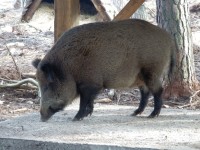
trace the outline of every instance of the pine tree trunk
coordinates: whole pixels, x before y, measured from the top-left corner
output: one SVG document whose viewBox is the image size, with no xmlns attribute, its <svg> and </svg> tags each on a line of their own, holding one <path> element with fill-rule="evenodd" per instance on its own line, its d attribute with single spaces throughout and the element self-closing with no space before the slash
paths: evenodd
<svg viewBox="0 0 200 150">
<path fill-rule="evenodd" d="M 188 96 L 191 94 L 191 90 L 194 90 L 196 87 L 198 82 L 196 78 L 194 60 L 192 41 L 191 34 L 190 24 L 189 11 L 188 4 L 187 0 L 158 0 L 156 1 L 157 5 L 157 22 L 160 27 L 165 29 L 171 34 L 174 39 L 178 56 L 177 59 L 177 67 L 174 79 L 172 82 L 173 84 L 173 93 L 177 96 Z"/>
</svg>

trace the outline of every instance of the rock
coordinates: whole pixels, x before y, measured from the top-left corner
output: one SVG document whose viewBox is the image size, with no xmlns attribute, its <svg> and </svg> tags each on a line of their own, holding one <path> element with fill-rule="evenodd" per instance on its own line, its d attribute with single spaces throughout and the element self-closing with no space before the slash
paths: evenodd
<svg viewBox="0 0 200 150">
<path fill-rule="evenodd" d="M 24 47 L 25 46 L 23 42 L 10 42 L 12 43 L 8 43 L 7 46 L 10 47 Z"/>
<path fill-rule="evenodd" d="M 1 27 L 1 32 L 12 32 L 12 27 L 8 25 L 4 27 Z"/>
<path fill-rule="evenodd" d="M 200 37 L 199 39 L 200 35 L 200 31 L 195 31 L 197 32 L 192 32 L 193 44 L 198 46 L 199 48 L 200 46 Z"/>
<path fill-rule="evenodd" d="M 1 101 L 0 99 L 0 105 L 3 105 L 5 101 Z"/>
<path fill-rule="evenodd" d="M 32 105 L 33 103 L 34 105 L 33 101 L 28 101 L 25 103 L 30 104 Z"/>
<path fill-rule="evenodd" d="M 10 51 L 13 56 L 21 56 L 22 54 L 21 50 L 16 48 L 10 48 Z"/>
</svg>

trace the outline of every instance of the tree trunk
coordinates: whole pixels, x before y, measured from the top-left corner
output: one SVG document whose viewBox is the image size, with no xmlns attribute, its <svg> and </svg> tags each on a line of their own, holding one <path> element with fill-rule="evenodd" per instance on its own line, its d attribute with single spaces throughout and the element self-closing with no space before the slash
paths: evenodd
<svg viewBox="0 0 200 150">
<path fill-rule="evenodd" d="M 171 34 L 174 39 L 176 47 L 177 55 L 177 59 L 175 75 L 173 79 L 172 80 L 172 88 L 173 92 L 171 93 L 175 96 L 179 97 L 186 96 L 190 96 L 192 90 L 193 92 L 197 86 L 198 82 L 196 78 L 194 60 L 192 41 L 191 34 L 190 24 L 189 11 L 188 4 L 187 0 L 158 0 L 156 1 L 157 5 L 157 22 L 160 27 L 165 29 Z"/>
</svg>

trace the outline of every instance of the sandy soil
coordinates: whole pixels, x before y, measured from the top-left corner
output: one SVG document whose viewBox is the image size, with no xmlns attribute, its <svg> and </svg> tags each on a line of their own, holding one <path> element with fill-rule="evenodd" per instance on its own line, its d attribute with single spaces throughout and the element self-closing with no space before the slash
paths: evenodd
<svg viewBox="0 0 200 150">
<path fill-rule="evenodd" d="M 97 148 L 85 148 L 79 145 L 81 144 L 110 145 L 115 146 L 126 147 L 121 149 L 122 150 L 130 150 L 142 148 L 157 149 L 189 150 L 200 150 L 200 111 L 180 109 L 163 109 L 160 117 L 154 119 L 150 119 L 146 117 L 152 110 L 152 108 L 147 108 L 141 116 L 134 117 L 129 115 L 137 108 L 130 106 L 108 105 L 96 104 L 92 117 L 87 117 L 80 121 L 73 122 L 72 119 L 77 112 L 78 106 L 75 104 L 70 106 L 64 111 L 58 113 L 47 122 L 38 121 L 40 117 L 38 113 L 33 113 L 12 119 L 0 122 L 0 145 L 1 145 L 9 150 L 20 150 L 31 149 L 37 150 L 44 149 L 54 149 L 63 150 L 68 149 L 73 150 L 77 149 L 92 150 L 120 150 L 116 148 L 103 148 L 100 146 Z M 76 148 L 70 148 L 68 145 L 73 143 L 80 146 Z M 16 139 L 16 143 L 12 141 Z M 56 144 L 58 148 L 54 148 Z M 63 143 L 67 144 L 63 145 Z"/>
<path fill-rule="evenodd" d="M 5 79 L 8 80 L 18 80 L 19 76 L 16 70 L 16 68 L 11 57 L 8 52 L 6 45 L 9 49 L 16 62 L 16 63 L 19 68 L 20 72 L 25 73 L 34 73 L 35 71 L 31 64 L 32 60 L 37 57 L 43 57 L 46 52 L 52 47 L 53 43 L 53 30 L 54 15 L 53 6 L 49 4 L 43 4 L 38 10 L 31 21 L 28 23 L 24 23 L 20 21 L 21 17 L 22 9 L 14 9 L 14 0 L 1 0 L 0 11 L 0 78 L 0 84 L 6 83 Z M 38 111 L 39 105 L 39 101 L 37 97 L 37 90 L 17 89 L 8 89 L 4 90 L 0 89 L 0 121 L 8 118 L 17 116 L 25 113 L 30 112 Z M 200 58 L 199 60 L 200 52 L 200 3 L 196 0 L 192 0 L 189 2 L 191 13 L 191 25 L 193 38 L 196 70 L 198 80 L 200 80 Z M 138 90 L 128 92 L 123 92 L 118 101 L 118 104 L 133 104 L 131 105 L 138 104 Z M 80 24 L 98 20 L 98 16 L 80 15 Z M 185 105 L 188 101 L 183 101 L 179 101 L 173 102 L 169 101 L 164 103 L 166 107 L 176 107 Z M 148 5 L 153 10 L 149 10 L 149 13 L 156 12 L 154 3 L 150 0 L 148 0 Z M 106 94 L 103 94 L 98 97 L 101 98 L 107 96 Z M 150 107 L 152 104 L 150 102 Z"/>
</svg>

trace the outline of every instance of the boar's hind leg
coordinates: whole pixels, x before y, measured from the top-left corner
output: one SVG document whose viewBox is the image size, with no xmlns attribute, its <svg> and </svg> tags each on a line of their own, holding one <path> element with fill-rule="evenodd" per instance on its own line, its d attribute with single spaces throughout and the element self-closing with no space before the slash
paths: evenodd
<svg viewBox="0 0 200 150">
<path fill-rule="evenodd" d="M 153 79 L 148 81 L 147 80 L 147 85 L 150 91 L 153 95 L 154 99 L 154 108 L 153 112 L 149 115 L 149 118 L 153 118 L 159 115 L 161 110 L 162 104 L 163 103 L 162 100 L 162 93 L 163 89 L 160 81 L 159 78 L 154 79 L 156 78 Z"/>
<path fill-rule="evenodd" d="M 145 69 L 147 70 L 143 69 L 142 68 L 141 73 L 143 77 L 143 79 L 146 85 L 149 90 L 153 95 L 154 99 L 154 108 L 153 112 L 149 115 L 149 118 L 153 118 L 159 115 L 161 110 L 162 104 L 162 97 L 161 99 L 162 92 L 163 90 L 162 85 L 160 81 L 160 73 L 158 73 L 162 71 L 156 70 L 156 67 L 153 71 L 152 67 L 151 69 Z"/>
<path fill-rule="evenodd" d="M 80 105 L 78 113 L 76 115 L 73 120 L 74 121 L 82 120 L 82 119 L 90 114 L 91 115 L 93 111 L 93 105 L 94 99 L 100 90 L 100 88 L 96 86 L 94 86 L 83 84 L 79 84 L 77 88 L 78 88 L 78 91 L 80 95 Z"/>
<path fill-rule="evenodd" d="M 139 108 L 135 110 L 133 114 L 131 115 L 134 116 L 135 116 L 142 113 L 144 110 L 148 102 L 148 98 L 150 93 L 148 88 L 144 85 L 145 86 L 143 86 L 139 88 L 140 90 L 141 96 L 140 105 L 139 103 Z"/>
<path fill-rule="evenodd" d="M 154 108 L 153 112 L 149 115 L 149 118 L 153 118 L 159 115 L 161 110 L 162 104 L 163 104 L 161 95 L 162 95 L 163 88 L 160 86 L 157 90 L 152 92 L 154 97 Z"/>
</svg>

